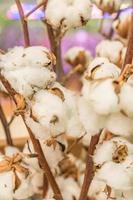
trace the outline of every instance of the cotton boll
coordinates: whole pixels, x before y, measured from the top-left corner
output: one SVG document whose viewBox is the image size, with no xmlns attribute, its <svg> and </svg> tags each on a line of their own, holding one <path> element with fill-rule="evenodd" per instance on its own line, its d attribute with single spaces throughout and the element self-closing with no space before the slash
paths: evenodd
<svg viewBox="0 0 133 200">
<path fill-rule="evenodd" d="M 13 200 L 13 182 L 12 180 L 13 172 L 11 171 L 9 172 L 0 173 L 0 181 L 1 179 L 0 184 L 0 199 L 3 200 Z"/>
<path fill-rule="evenodd" d="M 114 145 L 112 141 L 106 141 L 104 142 L 102 143 L 104 144 L 100 144 L 98 145 L 94 155 L 93 160 L 96 166 L 102 165 L 104 163 L 108 161 L 111 161 L 112 160 L 112 156 L 114 149 Z"/>
<path fill-rule="evenodd" d="M 87 102 L 88 100 L 89 102 L 90 95 L 89 97 L 92 83 L 90 80 L 84 79 L 83 80 L 83 84 L 81 92 L 81 94 Z"/>
<path fill-rule="evenodd" d="M 115 92 L 115 86 L 113 84 L 112 79 L 108 79 L 106 80 L 98 81 L 96 82 L 92 85 L 89 98 L 90 98 L 90 101 L 89 101 L 92 106 L 94 110 L 97 114 L 106 115 L 117 112 L 119 111 L 118 98 L 117 94 Z"/>
<path fill-rule="evenodd" d="M 2 55 L 0 58 L 0 68 L 4 68 L 3 69 L 8 71 L 9 70 L 11 69 L 14 70 L 18 68 L 23 66 L 23 61 L 24 47 L 15 47 L 11 49 L 9 49 L 7 53 Z"/>
<path fill-rule="evenodd" d="M 89 79 L 89 77 L 94 80 L 96 79 L 109 78 L 107 77 L 114 78 L 118 78 L 120 74 L 120 70 L 117 66 L 113 64 L 108 62 L 109 63 L 107 63 L 97 66 L 94 68 L 92 69 L 91 67 L 86 73 L 86 77 L 88 77 Z"/>
<path fill-rule="evenodd" d="M 81 64 L 84 68 L 85 69 L 89 64 L 92 59 L 90 51 L 87 50 L 82 47 L 76 47 L 76 46 L 71 48 L 66 52 L 65 57 L 65 59 L 68 63 L 74 67 L 78 65 L 79 64 Z"/>
<path fill-rule="evenodd" d="M 78 184 L 74 179 L 70 178 L 65 179 L 62 177 L 58 177 L 57 179 L 57 183 L 58 183 L 60 188 L 62 192 L 63 199 L 66 200 L 70 199 L 71 200 L 74 198 L 77 199 L 79 196 L 80 192 L 80 188 Z"/>
<path fill-rule="evenodd" d="M 30 178 L 26 178 L 28 179 L 23 180 L 19 188 L 19 189 L 16 190 L 13 196 L 15 199 L 19 200 L 23 200 L 28 198 L 32 196 L 33 196 L 34 192 L 35 193 L 31 184 Z"/>
<path fill-rule="evenodd" d="M 15 90 L 19 93 L 25 96 L 25 97 L 30 96 L 35 92 L 33 91 L 37 91 L 38 89 L 45 88 L 51 84 L 51 83 L 55 81 L 56 77 L 55 73 L 50 71 L 46 68 L 37 68 L 25 67 L 23 68 L 17 69 L 14 71 L 8 71 L 2 72 L 3 76 L 7 79 Z"/>
<path fill-rule="evenodd" d="M 96 48 L 96 52 L 97 56 L 103 57 L 107 57 L 109 60 L 111 62 L 115 64 L 118 64 L 120 60 L 121 56 L 121 52 L 123 48 L 123 44 L 119 41 L 112 41 L 108 40 L 104 40 L 102 41 L 98 44 Z"/>
<path fill-rule="evenodd" d="M 97 179 L 96 176 L 95 176 L 90 186 L 89 193 L 88 192 L 89 197 L 93 199 L 94 198 L 96 200 L 105 200 L 109 199 L 107 200 L 115 199 L 114 191 L 111 189 L 111 193 L 109 195 L 108 192 L 107 186 L 108 187 L 105 182 Z"/>
<path fill-rule="evenodd" d="M 101 166 L 105 163 L 113 160 L 115 162 L 123 162 L 126 158 L 128 155 L 133 154 L 133 145 L 125 139 L 124 139 L 120 137 L 115 137 L 108 141 L 103 141 L 103 143 L 98 145 L 97 146 L 93 159 L 96 166 Z"/>
<path fill-rule="evenodd" d="M 56 74 L 54 73 L 52 69 L 52 65 L 54 62 L 54 56 L 44 47 L 39 46 L 35 47 L 30 47 L 26 48 L 22 47 L 16 47 L 10 50 L 0 58 L 0 67 L 2 75 L 6 78 L 14 89 L 19 93 L 27 97 L 31 96 L 33 93 L 39 89 L 48 87 L 54 82 L 56 78 Z"/>
<path fill-rule="evenodd" d="M 133 156 L 129 157 L 127 157 L 128 162 L 124 161 L 123 163 L 119 163 L 109 162 L 105 163 L 101 168 L 101 169 L 98 170 L 97 175 L 96 175 L 98 179 L 105 181 L 106 184 L 115 189 L 122 190 L 128 190 L 132 188 L 133 188 L 133 183 L 132 178 L 133 180 L 133 175 L 132 170 L 133 170 L 132 166 Z"/>
<path fill-rule="evenodd" d="M 107 119 L 106 123 L 105 128 L 111 132 L 116 135 L 119 135 L 124 137 L 128 137 L 132 135 L 133 133 L 133 120 L 131 118 L 127 117 L 121 113 L 113 113 L 115 114 L 111 114 Z"/>
<path fill-rule="evenodd" d="M 23 194 L 24 199 L 30 197 L 34 193 L 31 187 L 30 188 L 29 180 L 29 176 L 28 176 L 30 172 L 28 168 L 24 165 L 23 160 L 23 158 L 20 153 L 19 155 L 17 152 L 17 154 L 13 154 L 11 157 L 3 155 L 0 159 L 0 176 L 1 180 L 0 187 L 1 194 L 0 195 L 0 199 L 11 200 L 15 198 L 16 198 L 16 194 L 17 195 L 17 199 L 22 199 L 22 191 L 24 192 L 24 196 Z M 32 190 L 32 194 L 31 195 L 31 190 Z"/>
<path fill-rule="evenodd" d="M 105 12 L 109 12 L 111 14 L 114 12 L 118 11 L 120 8 L 122 1 L 120 0 L 115 1 L 117 0 L 102 0 L 104 1 L 97 0 L 93 0 L 93 1 L 101 10 Z"/>
<path fill-rule="evenodd" d="M 36 138 L 46 140 L 50 138 L 51 136 L 49 130 L 47 129 L 48 128 L 42 125 L 38 122 L 35 121 L 35 120 L 28 116 L 25 117 L 25 118 L 27 126 L 31 129 L 34 134 Z"/>
<path fill-rule="evenodd" d="M 42 46 L 34 46 L 26 48 L 25 47 L 25 52 L 23 53 L 26 53 L 22 56 L 24 56 L 24 61 L 25 65 L 29 66 L 30 65 L 36 67 L 49 67 L 47 68 L 51 69 L 51 65 L 54 64 L 55 64 L 55 58 L 53 54 L 46 48 Z"/>
<path fill-rule="evenodd" d="M 80 97 L 78 102 L 78 106 L 79 116 L 82 123 L 84 127 L 86 132 L 91 136 L 99 133 L 100 130 L 104 127 L 105 121 L 106 120 L 105 117 L 103 117 L 97 114 L 83 97 Z"/>
<path fill-rule="evenodd" d="M 60 160 L 61 161 L 63 158 L 63 154 L 61 150 L 60 146 L 57 142 L 55 146 L 51 144 L 52 145 L 48 145 L 47 146 L 46 141 L 40 140 L 40 142 L 43 152 L 50 167 L 53 172 L 56 172 L 53 170 L 55 170 Z M 25 160 L 26 164 L 27 164 L 34 169 L 39 172 L 42 171 L 39 165 L 38 160 L 37 158 L 25 158 Z M 25 147 L 23 152 L 26 153 L 30 153 L 35 154 L 35 152 L 33 146 L 31 142 L 29 142 Z"/>
<path fill-rule="evenodd" d="M 95 68 L 97 66 L 101 66 L 102 64 L 109 63 L 109 59 L 106 57 L 95 57 L 90 64 L 89 63 L 88 69 L 93 70 L 93 68 Z"/>
<path fill-rule="evenodd" d="M 4 152 L 5 150 L 5 155 L 8 156 L 13 156 L 15 154 L 19 153 L 19 149 L 15 147 L 11 146 L 7 146 L 6 148 L 5 146 Z"/>
<path fill-rule="evenodd" d="M 47 145 L 42 141 L 40 142 L 45 156 L 48 163 L 52 171 L 55 172 L 55 168 L 56 169 L 59 162 L 60 161 L 63 159 L 63 155 L 62 150 L 59 144 L 57 143 L 55 147 L 53 145 L 49 146 Z"/>
<path fill-rule="evenodd" d="M 51 0 L 47 3 L 46 12 L 45 10 L 47 22 L 52 25 L 53 28 L 56 29 L 61 28 L 62 30 L 60 31 L 64 32 L 70 28 L 81 26 L 85 23 L 87 22 L 90 17 L 91 9 L 91 4 L 89 0 L 78 0 L 70 1 L 62 0 L 64 1 L 58 0 L 58 4 L 56 0 Z M 56 10 L 55 8 L 56 6 Z"/>
<path fill-rule="evenodd" d="M 45 91 L 42 90 L 40 91 L 34 95 L 34 99 L 32 103 L 32 114 L 45 129 L 44 136 L 48 134 L 48 135 L 51 134 L 51 136 L 55 136 L 65 131 L 65 116 L 64 107 L 62 99 L 48 91 L 45 90 Z"/>
<path fill-rule="evenodd" d="M 66 131 L 67 135 L 74 137 L 81 137 L 79 136 L 83 135 L 84 131 L 85 131 L 83 126 L 79 118 L 78 107 L 78 103 L 77 105 L 78 99 L 78 95 L 75 95 L 77 94 L 67 89 L 58 83 L 56 81 L 55 84 L 54 83 L 53 88 L 56 87 L 54 88 L 59 88 L 62 92 L 64 95 L 64 103 L 63 101 L 64 106 L 64 110 L 66 118 Z"/>
<path fill-rule="evenodd" d="M 133 97 L 132 92 L 133 94 L 133 88 L 130 84 L 126 83 L 124 83 L 121 88 L 120 97 L 120 106 L 121 108 L 129 117 L 133 117 L 133 107 L 132 109 L 133 101 Z"/>
<path fill-rule="evenodd" d="M 0 59 L 0 68 L 4 69 L 8 71 L 9 70 L 14 70 L 20 68 L 22 68 L 26 66 L 37 67 L 47 67 L 51 69 L 51 64 L 55 62 L 54 59 L 55 59 L 52 53 L 46 48 L 42 46 L 34 46 L 25 48 L 20 46 L 21 47 L 15 47 L 11 49 L 9 49 L 7 53 L 2 55 Z"/>
<path fill-rule="evenodd" d="M 42 169 L 40 168 L 39 163 L 37 157 L 24 157 L 24 161 L 28 167 L 33 169 L 37 172 L 40 172 L 41 174 Z M 23 153 L 26 154 L 35 154 L 35 152 L 31 141 L 28 141 L 25 145 L 23 149 Z"/>
<path fill-rule="evenodd" d="M 43 186 L 44 173 L 42 172 L 40 172 L 32 171 L 31 182 L 32 190 L 33 190 L 35 194 L 40 194 L 42 192 Z"/>
</svg>

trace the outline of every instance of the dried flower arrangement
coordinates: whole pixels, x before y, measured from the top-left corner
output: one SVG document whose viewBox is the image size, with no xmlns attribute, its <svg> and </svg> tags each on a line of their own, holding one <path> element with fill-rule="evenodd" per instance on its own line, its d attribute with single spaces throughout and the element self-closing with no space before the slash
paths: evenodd
<svg viewBox="0 0 133 200">
<path fill-rule="evenodd" d="M 92 3 L 90 0 L 41 0 L 37 1 L 37 6 L 27 14 L 25 14 L 22 6 L 20 0 L 15 0 L 19 11 L 23 29 L 25 46 L 20 46 L 9 49 L 6 53 L 1 50 L 0 57 L 0 69 L 1 91 L 2 94 L 9 97 L 14 103 L 14 113 L 12 118 L 8 121 L 3 111 L 2 105 L 0 108 L 0 116 L 5 132 L 7 141 L 7 145 L 0 154 L 0 200 L 80 200 L 133 200 L 133 135 L 133 108 L 132 110 L 133 101 L 133 14 L 125 18 L 121 17 L 120 10 L 121 0 L 95 0 L 93 1 L 102 11 L 111 13 L 118 12 L 117 19 L 115 19 L 112 25 L 116 36 L 109 39 L 107 38 L 97 45 L 96 50 L 96 57 L 92 58 L 90 52 L 81 47 L 74 47 L 66 53 L 65 59 L 72 67 L 69 73 L 65 75 L 63 70 L 61 56 L 61 41 L 66 32 L 70 29 L 85 25 L 90 18 Z M 45 20 L 41 20 L 47 28 L 51 49 L 50 50 L 42 46 L 31 46 L 28 25 L 28 17 L 40 7 L 45 11 Z M 24 145 L 23 150 L 15 147 L 10 132 L 10 126 L 15 116 L 19 115 L 22 117 L 29 134 L 29 141 Z M 80 83 L 80 91 L 73 91 L 65 87 L 66 83 L 73 74 L 77 74 L 78 84 Z"/>
</svg>

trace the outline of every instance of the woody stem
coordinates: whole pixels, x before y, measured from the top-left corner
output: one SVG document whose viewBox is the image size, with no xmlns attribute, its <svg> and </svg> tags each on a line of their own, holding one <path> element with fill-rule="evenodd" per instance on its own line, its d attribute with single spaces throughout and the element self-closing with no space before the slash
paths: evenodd
<svg viewBox="0 0 133 200">
<path fill-rule="evenodd" d="M 15 0 L 16 4 L 18 8 L 19 13 L 22 25 L 23 29 L 24 37 L 25 48 L 26 47 L 30 46 L 30 40 L 29 36 L 28 25 L 24 15 L 24 12 L 22 6 L 20 2 L 20 0 Z"/>
<path fill-rule="evenodd" d="M 122 69 L 122 70 L 121 74 L 123 72 L 127 64 L 131 64 L 133 59 L 133 12 L 132 14 L 131 21 L 131 25 L 129 30 L 128 43 L 126 54 L 124 62 Z"/>
<path fill-rule="evenodd" d="M 89 188 L 94 176 L 94 169 L 93 156 L 96 146 L 97 145 L 99 140 L 100 134 L 96 134 L 98 135 L 92 136 L 89 147 L 88 148 L 87 156 L 86 161 L 86 166 L 84 178 L 83 183 L 81 190 L 81 191 L 80 195 L 79 200 L 87 200 L 88 192 Z"/>
<path fill-rule="evenodd" d="M 0 118 L 5 132 L 7 144 L 11 146 L 13 146 L 13 141 L 12 141 L 10 129 L 8 123 L 4 112 L 1 103 L 0 105 Z"/>
</svg>

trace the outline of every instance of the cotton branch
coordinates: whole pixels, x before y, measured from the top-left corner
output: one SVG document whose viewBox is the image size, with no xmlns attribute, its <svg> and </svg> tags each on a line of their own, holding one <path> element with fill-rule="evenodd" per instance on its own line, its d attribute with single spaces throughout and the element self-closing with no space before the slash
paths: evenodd
<svg viewBox="0 0 133 200">
<path fill-rule="evenodd" d="M 122 73 L 127 64 L 131 64 L 133 59 L 133 13 L 132 15 L 131 22 L 130 31 L 129 29 L 128 43 L 126 54 L 123 66 L 122 71 Z"/>
<path fill-rule="evenodd" d="M 20 0 L 15 0 L 16 4 L 18 8 L 19 13 L 22 25 L 23 28 L 24 38 L 25 47 L 31 46 L 30 45 L 29 33 L 28 28 L 27 21 L 25 19 L 24 12 L 22 6 L 20 2 Z"/>
<path fill-rule="evenodd" d="M 87 197 L 89 188 L 94 176 L 94 169 L 93 156 L 96 146 L 97 145 L 99 140 L 100 134 L 96 134 L 98 135 L 92 136 L 90 144 L 88 148 L 86 163 L 86 167 L 85 172 L 83 184 L 82 186 L 79 200 L 87 200 Z"/>
<path fill-rule="evenodd" d="M 37 140 L 31 130 L 27 125 L 25 122 L 25 115 L 24 117 L 23 112 L 20 112 L 20 114 L 28 130 L 32 143 L 34 147 L 35 152 L 38 154 L 38 160 L 42 169 L 43 169 L 49 182 L 50 183 L 53 190 L 54 194 L 56 200 L 63 200 L 61 193 L 58 186 L 52 173 L 46 159 L 41 147 L 39 140 Z M 14 100 L 16 99 L 15 95 L 19 95 L 22 96 L 16 92 L 15 91 L 11 86 L 9 82 L 1 75 L 0 74 L 0 78 L 2 83 L 6 89 L 13 99 Z M 17 102 L 18 101 L 14 101 L 17 107 L 18 107 Z"/>
<path fill-rule="evenodd" d="M 8 122 L 7 121 L 5 114 L 1 105 L 0 103 L 0 117 L 4 130 L 6 136 L 6 140 L 8 145 L 13 146 L 13 142 L 11 136 L 11 134 Z"/>
</svg>

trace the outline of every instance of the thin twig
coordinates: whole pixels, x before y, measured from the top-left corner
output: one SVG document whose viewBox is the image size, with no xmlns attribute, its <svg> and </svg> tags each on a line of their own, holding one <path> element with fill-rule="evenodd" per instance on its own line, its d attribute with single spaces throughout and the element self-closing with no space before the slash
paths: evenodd
<svg viewBox="0 0 133 200">
<path fill-rule="evenodd" d="M 26 47 L 30 46 L 30 43 L 29 34 L 27 21 L 25 19 L 23 8 L 21 4 L 20 0 L 15 0 L 16 4 L 18 8 L 19 13 L 22 25 L 23 29 L 24 37 L 25 48 Z"/>
<path fill-rule="evenodd" d="M 97 145 L 99 140 L 100 134 L 97 135 L 93 136 L 92 136 L 90 144 L 88 148 L 88 150 L 86 162 L 86 166 L 84 178 L 83 184 L 82 186 L 79 200 L 87 200 L 87 197 L 89 188 L 94 176 L 94 169 L 93 156 L 96 146 Z"/>
<path fill-rule="evenodd" d="M 45 8 L 47 4 L 48 0 L 45 0 L 39 4 L 30 11 L 25 15 L 25 19 L 26 19 L 37 10 L 41 7 L 43 6 Z"/>
<path fill-rule="evenodd" d="M 11 146 L 13 146 L 13 143 L 10 130 L 6 117 L 1 104 L 0 102 L 0 119 L 2 123 L 6 137 L 7 144 Z"/>
<path fill-rule="evenodd" d="M 40 165 L 44 171 L 44 173 L 45 173 L 50 184 L 53 190 L 54 194 L 56 200 L 63 200 L 61 193 L 59 188 L 51 171 L 44 154 L 41 147 L 39 140 L 37 140 L 31 130 L 27 125 L 25 121 L 25 115 L 24 117 L 23 112 L 20 112 L 20 114 L 27 128 L 33 145 L 36 153 L 38 154 L 38 160 L 40 164 Z M 1 81 L 4 86 L 13 99 L 13 100 L 15 99 L 15 95 L 18 94 L 14 89 L 13 90 L 9 82 L 1 75 L 0 74 L 0 78 L 2 77 Z M 14 101 L 15 103 L 16 105 L 16 101 Z"/>
<path fill-rule="evenodd" d="M 128 40 L 128 44 L 125 58 L 121 73 L 122 73 L 125 68 L 127 64 L 132 64 L 133 56 L 133 14 L 132 12 L 131 24 L 129 32 Z"/>
</svg>

